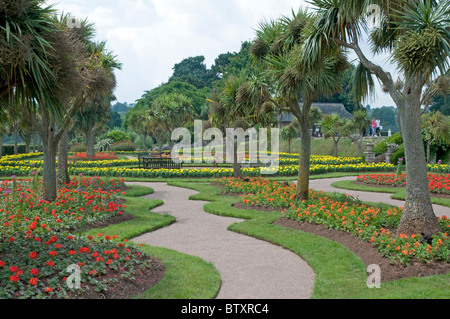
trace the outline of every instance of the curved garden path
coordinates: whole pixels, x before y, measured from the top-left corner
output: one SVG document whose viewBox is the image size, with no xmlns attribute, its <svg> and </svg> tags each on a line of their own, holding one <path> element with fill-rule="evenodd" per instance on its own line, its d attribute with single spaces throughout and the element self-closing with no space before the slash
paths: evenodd
<svg viewBox="0 0 450 319">
<path fill-rule="evenodd" d="M 310 179 L 310 188 L 318 191 L 321 190 L 325 192 L 338 192 L 347 194 L 353 196 L 357 197 L 363 201 L 376 202 L 380 203 L 384 203 L 395 206 L 399 206 L 403 207 L 405 203 L 403 200 L 391 199 L 392 193 L 380 193 L 363 191 L 355 190 L 350 190 L 342 189 L 331 186 L 331 184 L 341 181 L 356 180 L 356 176 L 349 176 L 345 177 L 325 179 Z M 442 205 L 433 204 L 433 207 L 435 215 L 440 217 L 444 215 L 450 218 L 450 208 Z"/>
<path fill-rule="evenodd" d="M 206 213 L 202 207 L 208 202 L 189 200 L 189 197 L 198 193 L 192 190 L 170 186 L 166 183 L 150 182 L 130 182 L 129 185 L 140 185 L 154 188 L 154 193 L 143 198 L 163 200 L 165 204 L 151 211 L 162 214 L 170 214 L 176 218 L 176 222 L 170 226 L 133 238 L 134 242 L 167 248 L 199 257 L 214 264 L 221 276 L 222 282 L 217 298 L 222 299 L 306 299 L 311 297 L 313 290 L 315 274 L 311 267 L 297 255 L 283 248 L 258 239 L 243 235 L 227 230 L 228 225 L 244 220 L 234 218 L 224 217 Z"/>
</svg>

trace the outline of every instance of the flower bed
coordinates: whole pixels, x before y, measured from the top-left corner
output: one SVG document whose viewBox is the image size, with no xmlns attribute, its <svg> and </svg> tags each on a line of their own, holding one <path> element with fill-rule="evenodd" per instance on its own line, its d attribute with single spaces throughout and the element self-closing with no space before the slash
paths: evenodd
<svg viewBox="0 0 450 319">
<path fill-rule="evenodd" d="M 69 160 L 76 161 L 96 161 L 113 160 L 118 159 L 116 153 L 110 152 L 99 152 L 94 156 L 87 156 L 86 152 L 81 152 L 68 156 Z"/>
<path fill-rule="evenodd" d="M 122 214 L 124 206 L 115 201 L 123 188 L 123 181 L 113 180 L 106 182 L 102 179 L 80 177 L 73 180 L 63 188 L 59 189 L 57 199 L 51 203 L 39 199 L 37 190 L 40 186 L 40 179 L 7 180 L 0 183 L 0 193 L 3 199 L 0 206 L 0 298 L 75 298 L 86 293 L 107 291 L 109 285 L 121 278 L 132 278 L 150 267 L 150 257 L 126 241 L 119 242 L 116 236 L 105 236 L 98 234 L 97 238 L 73 235 L 71 231 L 88 226 L 92 222 L 105 220 Z M 80 281 L 70 281 L 75 268 L 78 272 Z M 74 290 L 69 284 L 80 284 Z"/>
<path fill-rule="evenodd" d="M 398 226 L 402 212 L 402 207 L 383 210 L 368 206 L 353 198 L 345 195 L 331 195 L 321 192 L 310 190 L 310 198 L 306 201 L 295 200 L 295 185 L 271 181 L 260 177 L 251 178 L 247 181 L 228 177 L 214 180 L 223 186 L 226 192 L 242 193 L 241 200 L 243 204 L 252 207 L 259 206 L 281 208 L 283 216 L 301 222 L 308 222 L 323 225 L 328 228 L 348 232 L 360 238 L 373 244 L 382 255 L 403 264 L 407 264 L 417 259 L 424 262 L 435 261 L 450 262 L 450 244 L 448 234 L 450 223 L 447 217 L 437 218 L 442 228 L 442 232 L 428 239 L 419 234 L 410 236 L 403 235 L 394 236 L 393 231 Z"/>
<path fill-rule="evenodd" d="M 400 187 L 406 185 L 406 174 L 404 173 L 399 175 L 395 174 L 367 174 L 361 175 L 357 177 L 357 181 L 365 183 L 371 185 L 380 185 L 390 187 Z M 446 175 L 429 173 L 428 176 L 429 186 L 430 192 L 440 194 L 445 194 L 450 195 L 450 174 Z"/>
</svg>

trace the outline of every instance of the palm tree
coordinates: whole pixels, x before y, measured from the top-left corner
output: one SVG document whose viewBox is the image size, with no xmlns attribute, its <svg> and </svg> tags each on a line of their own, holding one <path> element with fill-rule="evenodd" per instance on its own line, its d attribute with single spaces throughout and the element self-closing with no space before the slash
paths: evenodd
<svg viewBox="0 0 450 319">
<path fill-rule="evenodd" d="M 325 138 L 332 138 L 334 142 L 334 147 L 333 156 L 336 157 L 338 156 L 338 144 L 341 138 L 349 135 L 353 132 L 354 128 L 353 128 L 351 120 L 344 118 L 340 118 L 338 114 L 334 113 L 325 115 L 320 123 L 321 127 L 323 133 Z"/>
<path fill-rule="evenodd" d="M 55 12 L 51 6 L 42 6 L 46 3 L 41 0 L 25 0 L 21 1 L 9 0 L 3 0 L 0 9 L 0 38 L 3 39 L 0 43 L 0 96 L 18 100 L 16 102 L 31 104 L 37 100 L 51 102 L 52 98 L 50 92 L 45 89 L 45 84 L 55 79 L 48 57 L 54 50 L 46 35 L 55 30 L 54 22 L 51 17 Z M 57 113 L 58 109 L 51 103 L 47 103 L 50 111 Z"/>
<path fill-rule="evenodd" d="M 419 0 L 415 1 L 396 1 L 366 0 L 359 1 L 345 0 L 311 0 L 310 2 L 315 8 L 317 19 L 313 29 L 306 42 L 305 57 L 309 57 L 309 63 L 314 63 L 322 58 L 325 53 L 340 48 L 351 50 L 356 54 L 360 64 L 360 80 L 365 81 L 361 87 L 370 88 L 373 75 L 379 80 L 398 108 L 401 130 L 404 142 L 407 167 L 406 202 L 397 232 L 408 234 L 432 234 L 442 231 L 432 208 L 428 186 L 426 162 L 421 133 L 420 120 L 423 90 L 425 85 L 434 77 L 440 73 L 444 75 L 448 68 L 450 48 L 450 23 L 448 18 L 450 11 L 450 3 L 446 1 Z M 364 52 L 360 43 L 364 30 L 370 33 L 368 40 L 373 54 L 388 53 L 390 57 L 391 63 L 395 64 L 401 77 L 397 82 L 388 71 L 369 59 Z M 366 20 L 368 5 L 377 4 L 381 11 L 381 24 L 370 29 Z"/>
<path fill-rule="evenodd" d="M 299 136 L 299 128 L 297 124 L 297 126 L 291 122 L 290 124 L 286 126 L 281 129 L 280 133 L 280 137 L 284 140 L 288 141 L 288 153 L 291 153 L 291 141 Z M 297 123 L 299 122 L 297 121 L 296 121 Z"/>
<path fill-rule="evenodd" d="M 441 112 L 437 111 L 436 112 L 423 114 L 421 118 L 422 126 L 422 130 L 426 144 L 427 153 L 427 163 L 430 163 L 431 159 L 431 148 L 432 144 L 437 143 L 448 145 L 450 144 L 450 117 L 443 115 Z"/>
<path fill-rule="evenodd" d="M 58 144 L 70 126 L 77 111 L 82 108 L 85 103 L 94 97 L 111 91 L 115 86 L 114 70 L 121 67 L 112 53 L 107 50 L 104 42 L 97 43 L 92 41 L 94 28 L 86 21 L 82 21 L 80 29 L 69 29 L 64 22 L 65 16 L 59 19 L 53 16 L 54 23 L 59 29 L 47 35 L 51 42 L 54 50 L 49 59 L 54 71 L 55 81 L 51 81 L 45 84 L 44 88 L 52 93 L 53 101 L 57 105 L 58 113 L 51 112 L 46 101 L 39 100 L 37 105 L 25 109 L 27 116 L 34 119 L 32 124 L 43 143 L 44 156 L 42 189 L 41 196 L 45 201 L 53 201 L 56 197 L 56 189 L 57 179 L 55 162 Z"/>
<path fill-rule="evenodd" d="M 361 110 L 356 110 L 352 113 L 353 115 L 352 124 L 356 132 L 358 132 L 358 138 L 357 142 L 358 150 L 361 157 L 363 154 L 362 143 L 364 136 L 364 134 L 367 130 L 370 124 L 370 118 L 366 109 L 359 109 Z"/>
<path fill-rule="evenodd" d="M 340 91 L 343 71 L 350 67 L 342 51 L 337 50 L 331 54 L 325 55 L 314 64 L 307 64 L 303 57 L 304 41 L 314 20 L 305 10 L 300 9 L 297 13 L 292 12 L 292 17 L 283 17 L 279 20 L 261 23 L 255 39 L 251 48 L 251 52 L 257 61 L 263 65 L 274 86 L 274 93 L 277 97 L 278 105 L 288 109 L 298 120 L 300 127 L 300 148 L 299 169 L 296 193 L 296 197 L 302 200 L 308 199 L 309 193 L 309 185 L 311 145 L 311 135 L 312 123 L 310 114 L 312 102 L 321 96 L 329 96 Z"/>
<path fill-rule="evenodd" d="M 94 98 L 83 106 L 76 114 L 74 118 L 73 126 L 84 134 L 86 138 L 87 151 L 85 155 L 94 157 L 95 155 L 96 134 L 104 127 L 109 119 L 110 112 L 109 111 L 111 101 L 115 99 L 114 95 L 109 94 L 104 96 L 99 96 Z"/>
<path fill-rule="evenodd" d="M 182 94 L 174 92 L 175 93 L 170 93 L 161 95 L 155 99 L 150 109 L 149 114 L 153 121 L 156 121 L 158 125 L 170 135 L 172 131 L 185 125 L 193 120 L 195 111 L 190 98 Z M 171 150 L 174 144 L 174 143 L 171 139 L 169 143 Z"/>
</svg>

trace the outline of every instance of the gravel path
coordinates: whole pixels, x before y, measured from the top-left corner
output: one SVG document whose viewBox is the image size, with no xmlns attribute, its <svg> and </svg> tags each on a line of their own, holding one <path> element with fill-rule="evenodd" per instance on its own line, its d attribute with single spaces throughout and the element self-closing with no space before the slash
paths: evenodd
<svg viewBox="0 0 450 319">
<path fill-rule="evenodd" d="M 244 220 L 218 216 L 204 212 L 203 207 L 206 202 L 189 200 L 189 196 L 196 194 L 196 191 L 169 186 L 165 183 L 141 182 L 135 182 L 126 184 L 152 187 L 155 191 L 152 195 L 144 196 L 151 199 L 162 199 L 165 204 L 152 211 L 162 214 L 170 214 L 176 218 L 176 222 L 170 226 L 145 234 L 133 239 L 134 242 L 167 248 L 196 256 L 213 263 L 221 276 L 222 284 L 217 299 L 307 299 L 311 297 L 313 290 L 315 275 L 311 267 L 297 255 L 281 247 L 247 236 L 226 230 L 229 225 Z"/>
</svg>

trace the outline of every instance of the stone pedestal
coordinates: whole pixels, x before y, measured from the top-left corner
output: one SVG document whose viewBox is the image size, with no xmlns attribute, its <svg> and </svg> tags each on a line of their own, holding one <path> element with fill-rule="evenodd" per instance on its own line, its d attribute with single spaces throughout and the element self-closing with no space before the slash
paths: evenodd
<svg viewBox="0 0 450 319">
<path fill-rule="evenodd" d="M 365 162 L 367 163 L 371 163 L 375 162 L 375 152 L 373 152 L 373 148 L 374 144 L 367 144 L 367 151 L 363 154 L 365 154 Z"/>
<path fill-rule="evenodd" d="M 392 153 L 388 152 L 386 152 L 385 155 L 385 160 L 386 164 L 390 164 L 391 163 L 391 159 Z"/>
</svg>

